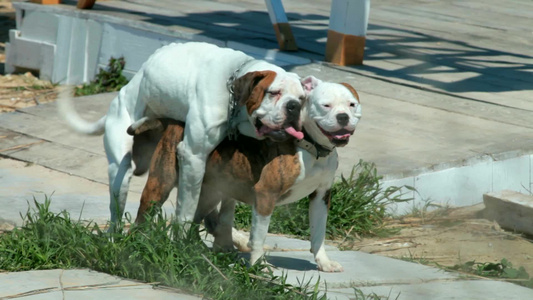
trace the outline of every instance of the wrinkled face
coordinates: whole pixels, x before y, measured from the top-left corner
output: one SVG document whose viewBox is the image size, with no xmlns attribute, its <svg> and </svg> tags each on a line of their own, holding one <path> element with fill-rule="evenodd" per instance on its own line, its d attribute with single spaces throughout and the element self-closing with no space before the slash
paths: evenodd
<svg viewBox="0 0 533 300">
<path fill-rule="evenodd" d="M 304 138 L 301 129 L 300 111 L 305 99 L 305 93 L 298 77 L 295 73 L 267 71 L 257 71 L 255 72 L 249 72 L 236 81 L 249 82 L 248 87 L 245 85 L 235 85 L 235 89 L 252 89 L 247 97 L 245 92 L 240 98 L 241 103 L 246 110 L 250 124 L 252 124 L 255 137 L 259 139 L 269 138 L 275 141 L 283 141 L 292 136 L 298 139 Z M 252 134 L 244 132 L 248 129 L 239 126 L 239 130 L 247 136 Z M 241 92 L 235 91 L 236 95 Z"/>
<path fill-rule="evenodd" d="M 345 146 L 348 142 L 350 137 L 354 132 L 357 125 L 361 117 L 361 107 L 358 94 L 350 85 L 342 83 L 343 84 L 324 82 L 320 82 L 312 90 L 309 94 L 309 102 L 306 109 L 310 122 L 314 122 L 323 135 L 328 139 L 330 143 L 336 146 Z"/>
</svg>

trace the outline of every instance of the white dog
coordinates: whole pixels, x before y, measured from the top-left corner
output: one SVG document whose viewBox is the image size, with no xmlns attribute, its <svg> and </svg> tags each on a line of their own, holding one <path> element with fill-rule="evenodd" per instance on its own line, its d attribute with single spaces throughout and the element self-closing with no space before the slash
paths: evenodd
<svg viewBox="0 0 533 300">
<path fill-rule="evenodd" d="M 184 139 L 179 145 L 178 154 L 180 166 L 177 217 L 178 222 L 184 224 L 192 221 L 196 210 L 208 154 L 231 132 L 238 131 L 245 135 L 260 139 L 267 137 L 280 141 L 290 136 L 301 138 L 299 114 L 305 94 L 299 77 L 265 61 L 257 60 L 241 52 L 205 43 L 184 43 L 165 46 L 159 49 L 152 55 L 128 84 L 120 90 L 119 94 L 111 103 L 107 114 L 95 123 L 88 123 L 77 114 L 68 98 L 60 99 L 59 112 L 76 131 L 87 134 L 104 134 L 104 145 L 108 161 L 109 188 L 110 192 L 111 230 L 124 211 L 131 173 L 140 174 L 146 172 L 148 166 L 132 163 L 132 147 L 133 137 L 126 133 L 130 124 L 134 130 L 148 119 L 165 117 L 185 122 Z"/>
<path fill-rule="evenodd" d="M 338 163 L 337 153 L 335 147 L 346 145 L 361 117 L 361 107 L 357 93 L 350 85 L 322 82 L 313 78 L 309 83 L 312 91 L 302 111 L 302 115 L 305 137 L 301 141 L 288 140 L 284 142 L 259 141 L 248 137 L 239 137 L 237 141 L 224 140 L 209 157 L 195 222 L 199 223 L 204 218 L 206 227 L 215 237 L 214 245 L 225 250 L 233 250 L 232 233 L 235 199 L 253 206 L 252 228 L 249 241 L 238 234 L 233 235 L 233 241 L 240 250 L 251 248 L 251 264 L 255 263 L 264 253 L 263 247 L 274 206 L 291 203 L 310 195 L 311 250 L 320 271 L 339 272 L 343 270 L 340 264 L 329 259 L 325 252 L 324 243 L 328 210 L 330 203 L 330 193 Z M 180 169 L 176 161 L 176 145 L 180 143 L 183 133 L 183 124 L 169 119 L 152 121 L 154 130 L 149 126 L 135 131 L 136 146 L 142 143 L 143 137 L 154 134 L 159 142 L 152 159 L 148 181 L 143 191 L 137 216 L 136 223 L 141 223 L 145 220 L 144 215 L 153 204 L 162 205 L 175 185 Z M 220 212 L 215 208 L 223 199 Z"/>
</svg>

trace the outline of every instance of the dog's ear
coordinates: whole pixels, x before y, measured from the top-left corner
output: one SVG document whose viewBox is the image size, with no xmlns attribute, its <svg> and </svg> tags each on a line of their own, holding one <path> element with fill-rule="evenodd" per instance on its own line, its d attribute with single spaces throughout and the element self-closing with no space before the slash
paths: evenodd
<svg viewBox="0 0 533 300">
<path fill-rule="evenodd" d="M 360 100 L 357 92 L 356 91 L 350 84 L 346 83 L 339 83 L 344 86 L 352 93 L 359 103 L 360 103 Z"/>
<path fill-rule="evenodd" d="M 257 71 L 253 72 L 250 72 L 236 79 L 233 86 L 234 94 L 239 104 L 246 106 L 248 114 L 252 114 L 260 106 L 266 91 L 275 79 L 276 75 L 275 71 Z"/>
<path fill-rule="evenodd" d="M 300 81 L 304 90 L 307 96 L 318 84 L 320 84 L 322 81 L 311 75 L 301 79 Z"/>
</svg>

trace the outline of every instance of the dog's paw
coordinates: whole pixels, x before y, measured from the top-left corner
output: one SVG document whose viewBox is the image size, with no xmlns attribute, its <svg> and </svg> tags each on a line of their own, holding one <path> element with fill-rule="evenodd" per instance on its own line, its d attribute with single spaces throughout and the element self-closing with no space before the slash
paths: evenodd
<svg viewBox="0 0 533 300">
<path fill-rule="evenodd" d="M 250 260 L 250 265 L 257 266 L 255 265 L 260 265 L 261 267 L 262 272 L 269 273 L 273 272 L 274 270 L 278 269 L 276 266 L 268 262 L 264 256 L 262 256 L 262 257 L 258 259 L 253 263 Z"/>
<path fill-rule="evenodd" d="M 262 272 L 268 273 L 272 273 L 273 271 L 278 269 L 277 267 L 272 264 L 265 261 L 263 262 L 264 268 L 263 266 Z"/>
<path fill-rule="evenodd" d="M 248 246 L 249 236 L 240 231 L 239 231 L 234 228 L 232 228 L 232 236 L 233 244 L 239 251 L 244 252 L 251 252 L 251 248 Z"/>
<path fill-rule="evenodd" d="M 215 242 L 213 244 L 213 250 L 217 252 L 228 253 L 236 252 L 238 251 L 234 248 L 233 244 L 220 244 L 216 243 L 216 239 Z"/>
<path fill-rule="evenodd" d="M 318 268 L 320 271 L 327 272 L 343 272 L 344 270 L 343 268 L 338 262 L 330 260 L 325 260 L 323 261 L 317 260 Z"/>
</svg>

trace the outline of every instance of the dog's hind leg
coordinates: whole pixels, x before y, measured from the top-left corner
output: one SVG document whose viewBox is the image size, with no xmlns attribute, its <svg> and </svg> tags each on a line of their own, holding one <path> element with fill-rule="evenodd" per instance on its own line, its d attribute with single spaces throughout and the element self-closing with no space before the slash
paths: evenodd
<svg viewBox="0 0 533 300">
<path fill-rule="evenodd" d="M 131 152 L 127 152 L 120 161 L 121 162 L 115 161 L 110 162 L 108 169 L 109 182 L 110 200 L 111 223 L 109 230 L 111 232 L 115 231 L 116 227 L 123 216 L 129 188 L 129 185 L 133 171 L 131 163 Z"/>
<path fill-rule="evenodd" d="M 127 198 L 130 180 L 133 172 L 132 155 L 133 137 L 128 135 L 126 131 L 131 122 L 129 117 L 126 112 L 120 113 L 111 117 L 109 113 L 104 136 L 104 146 L 108 161 L 109 188 L 110 194 L 110 203 L 111 221 L 109 231 L 114 232 L 123 215 Z"/>
<path fill-rule="evenodd" d="M 161 207 L 168 198 L 169 194 L 176 185 L 179 171 L 179 166 L 177 162 L 177 146 L 181 140 L 183 135 L 183 125 L 169 124 L 157 146 L 152 158 L 148 179 L 143 191 L 135 223 L 139 224 L 145 221 L 145 215 L 154 205 Z"/>
</svg>

